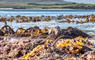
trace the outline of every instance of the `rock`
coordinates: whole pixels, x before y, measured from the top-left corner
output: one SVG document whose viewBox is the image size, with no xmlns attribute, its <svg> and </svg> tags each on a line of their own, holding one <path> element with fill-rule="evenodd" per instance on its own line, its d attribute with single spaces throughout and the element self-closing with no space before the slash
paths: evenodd
<svg viewBox="0 0 95 60">
<path fill-rule="evenodd" d="M 5 34 L 10 35 L 16 33 L 14 31 L 10 26 L 6 25 L 2 27 L 1 30 L 4 34 L 5 36 Z"/>
<path fill-rule="evenodd" d="M 4 34 L 0 29 L 0 36 L 4 36 Z"/>
<path fill-rule="evenodd" d="M 95 60 L 95 51 L 90 51 L 86 53 L 81 56 L 81 60 Z"/>
<path fill-rule="evenodd" d="M 83 54 L 89 51 L 92 51 L 92 49 L 87 47 L 88 46 L 83 46 L 81 50 L 79 51 L 82 55 Z"/>
<path fill-rule="evenodd" d="M 68 27 L 67 29 L 62 32 L 62 33 L 64 36 L 64 38 L 74 38 L 79 36 L 86 37 L 91 37 L 89 35 L 82 31 L 76 28 Z"/>
</svg>

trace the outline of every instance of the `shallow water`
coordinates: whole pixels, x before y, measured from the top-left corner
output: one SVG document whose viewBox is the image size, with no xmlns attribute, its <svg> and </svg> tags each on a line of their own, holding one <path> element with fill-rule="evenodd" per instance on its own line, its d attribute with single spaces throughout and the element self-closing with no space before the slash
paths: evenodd
<svg viewBox="0 0 95 60">
<path fill-rule="evenodd" d="M 0 16 L 6 16 L 7 17 L 20 15 L 25 16 L 37 16 L 46 15 L 50 16 L 65 15 L 86 15 L 95 14 L 95 10 L 94 9 L 92 10 L 0 10 Z M 86 30 L 90 32 L 87 32 L 90 34 L 95 33 L 95 23 L 86 23 L 82 24 L 70 23 L 58 23 L 58 22 L 54 20 L 49 22 L 44 22 L 40 21 L 42 22 L 37 22 L 23 23 L 16 23 L 15 21 L 11 23 L 9 22 L 7 22 L 9 26 L 10 25 L 13 29 L 14 27 L 15 32 L 19 27 L 22 27 L 26 29 L 30 27 L 36 26 L 36 25 L 40 27 L 41 28 L 48 27 L 46 26 L 50 27 L 59 26 L 62 28 L 66 28 L 70 26 L 75 27 L 76 27 L 82 30 Z M 0 29 L 3 25 L 4 27 L 4 25 L 5 24 L 0 22 Z"/>
<path fill-rule="evenodd" d="M 79 10 L 75 9 L 74 11 L 74 9 L 62 10 L 48 10 L 50 9 L 46 10 L 30 10 L 26 9 L 28 10 L 0 10 L 0 15 L 3 16 L 12 16 L 21 15 L 28 16 L 32 16 L 45 15 L 54 15 L 52 16 L 61 15 L 84 15 L 95 14 L 95 10 L 93 9 L 83 10 Z"/>
</svg>

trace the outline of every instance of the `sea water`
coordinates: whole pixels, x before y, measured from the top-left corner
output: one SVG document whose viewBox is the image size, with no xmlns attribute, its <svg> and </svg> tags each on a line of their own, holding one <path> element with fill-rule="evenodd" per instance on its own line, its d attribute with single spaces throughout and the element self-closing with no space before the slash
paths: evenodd
<svg viewBox="0 0 95 60">
<path fill-rule="evenodd" d="M 52 15 L 50 16 L 63 15 L 84 15 L 95 14 L 95 10 L 93 9 L 84 10 L 80 9 L 73 9 L 63 10 L 59 9 L 58 11 L 58 9 L 56 10 L 52 9 L 54 10 L 48 10 L 50 9 L 46 10 L 47 9 L 41 10 L 43 9 L 39 10 L 27 10 L 29 9 L 23 10 L 24 9 L 19 10 L 15 9 L 17 10 L 0 10 L 0 15 L 3 16 L 15 16 L 19 15 L 26 16 L 35 16 L 46 15 L 50 15 L 48 16 Z"/>
<path fill-rule="evenodd" d="M 7 17 L 20 15 L 23 16 L 39 16 L 43 15 L 47 16 L 51 16 L 66 15 L 88 15 L 95 14 L 95 10 L 93 9 L 84 10 L 80 9 L 75 9 L 61 10 L 63 9 L 57 10 L 59 9 L 55 10 L 54 9 L 50 10 L 49 9 L 47 10 L 48 9 L 40 10 L 27 10 L 29 9 L 23 10 L 24 9 L 19 10 L 15 9 L 17 10 L 0 10 L 0 16 L 4 16 Z M 22 27 L 26 29 L 30 27 L 37 26 L 38 26 L 42 29 L 45 27 L 52 27 L 59 26 L 63 29 L 64 29 L 71 26 L 72 27 L 76 27 L 82 30 L 87 31 L 85 30 L 90 31 L 87 33 L 93 33 L 91 32 L 95 33 L 95 23 L 86 23 L 82 24 L 70 23 L 60 23 L 55 20 L 51 20 L 53 21 L 46 22 L 42 21 L 40 22 L 36 22 L 22 23 L 16 23 L 15 21 L 11 23 L 9 22 L 6 23 L 13 28 L 15 32 L 18 28 Z M 4 23 L 0 22 L 0 29 L 3 25 L 4 27 Z"/>
</svg>

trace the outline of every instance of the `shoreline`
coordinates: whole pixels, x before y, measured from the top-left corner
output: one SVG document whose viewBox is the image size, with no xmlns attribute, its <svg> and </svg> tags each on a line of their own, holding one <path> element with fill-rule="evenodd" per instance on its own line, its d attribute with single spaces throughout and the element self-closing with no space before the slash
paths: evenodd
<svg viewBox="0 0 95 60">
<path fill-rule="evenodd" d="M 20 9 L 8 8 L 0 8 L 0 10 L 95 10 L 95 9 L 73 9 L 69 8 L 57 9 L 48 9 L 36 8 L 31 8 L 27 9 L 29 8 L 24 9 Z"/>
</svg>

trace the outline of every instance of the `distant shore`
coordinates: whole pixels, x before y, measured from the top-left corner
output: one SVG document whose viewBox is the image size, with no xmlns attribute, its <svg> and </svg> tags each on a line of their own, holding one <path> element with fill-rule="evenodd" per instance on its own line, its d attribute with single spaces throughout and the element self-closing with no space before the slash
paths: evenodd
<svg viewBox="0 0 95 60">
<path fill-rule="evenodd" d="M 26 9 L 14 9 L 14 8 L 0 8 L 0 10 L 77 10 L 77 9 L 41 9 L 41 8 L 38 9 L 37 8 L 30 8 L 28 9 L 27 7 Z M 79 9 L 78 10 L 79 10 Z"/>
<path fill-rule="evenodd" d="M 17 3 L 11 4 L 10 3 L 6 4 L 7 3 L 1 4 L 0 2 L 0 9 L 95 9 L 95 4 L 80 4 L 76 3 L 66 4 L 41 4 L 29 3 L 23 4 L 25 3 L 21 3 L 15 4 Z"/>
</svg>

